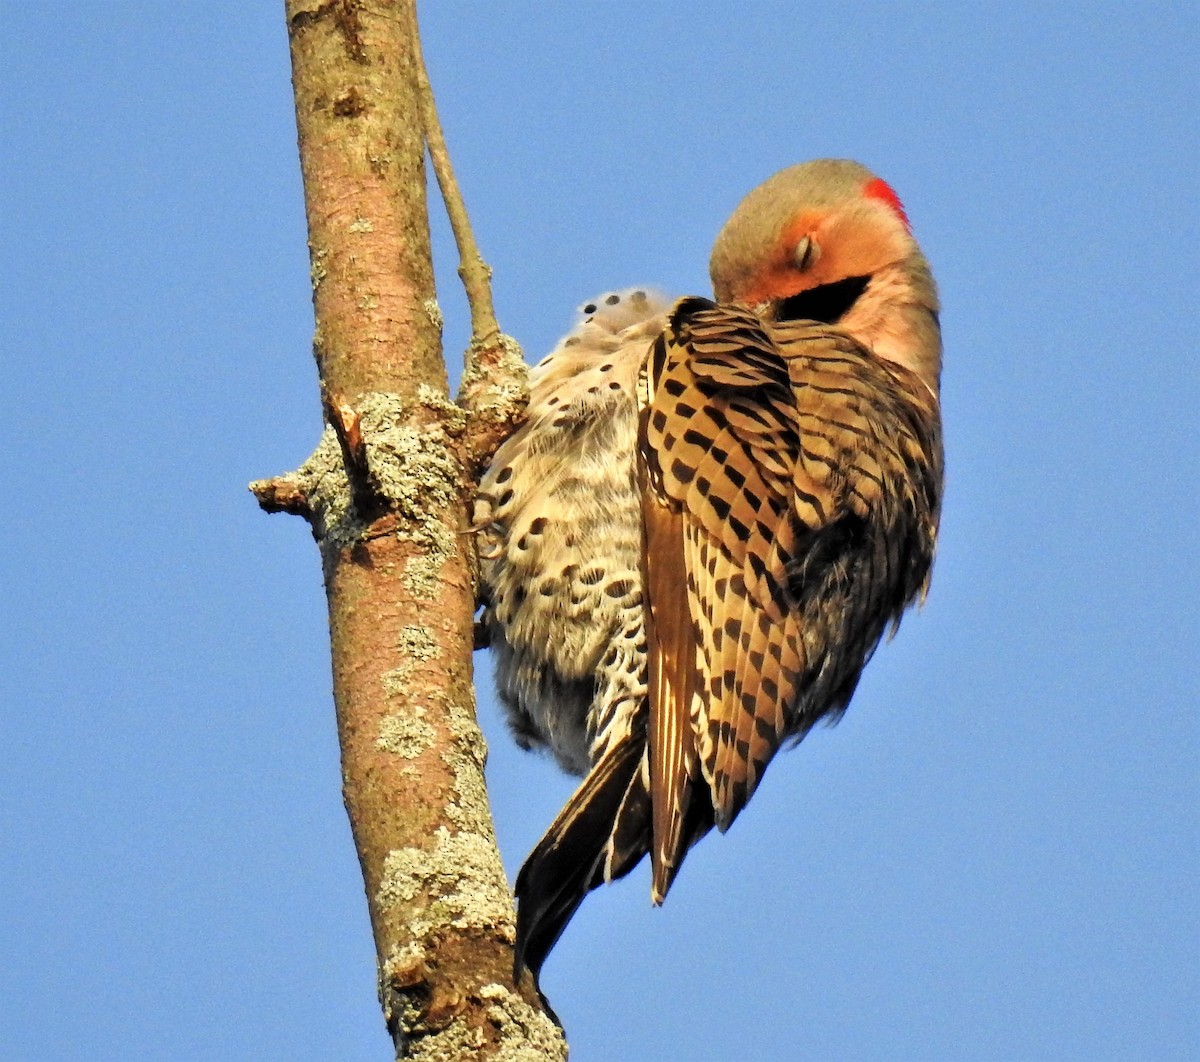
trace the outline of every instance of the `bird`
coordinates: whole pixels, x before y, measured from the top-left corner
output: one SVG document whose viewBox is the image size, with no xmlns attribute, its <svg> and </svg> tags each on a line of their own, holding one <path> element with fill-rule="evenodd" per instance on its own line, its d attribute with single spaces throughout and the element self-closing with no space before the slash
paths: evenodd
<svg viewBox="0 0 1200 1062">
<path fill-rule="evenodd" d="M 780 746 L 798 743 L 817 722 L 840 719 L 877 644 L 928 591 L 941 509 L 943 458 L 939 392 L 942 350 L 937 289 L 901 201 L 890 185 L 857 161 L 821 159 L 785 168 L 758 185 L 737 206 L 717 236 L 709 263 L 714 296 L 669 300 L 648 288 L 613 291 L 582 307 L 582 321 L 531 372 L 527 419 L 499 448 L 480 482 L 474 513 L 480 559 L 482 624 L 494 653 L 497 691 L 519 745 L 545 749 L 582 782 L 521 867 L 517 880 L 516 972 L 538 981 L 543 963 L 589 890 L 624 876 L 649 854 L 652 903 L 662 904 L 689 849 L 714 828 L 726 832 L 750 799 Z"/>
</svg>

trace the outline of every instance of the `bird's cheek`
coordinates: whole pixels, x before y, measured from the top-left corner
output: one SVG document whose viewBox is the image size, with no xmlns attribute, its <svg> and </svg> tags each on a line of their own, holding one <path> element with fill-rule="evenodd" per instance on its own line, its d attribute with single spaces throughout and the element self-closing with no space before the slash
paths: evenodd
<svg viewBox="0 0 1200 1062">
<path fill-rule="evenodd" d="M 777 301 L 812 285 L 813 278 L 787 263 L 782 263 L 756 275 L 741 294 L 738 301 L 751 306 Z"/>
</svg>

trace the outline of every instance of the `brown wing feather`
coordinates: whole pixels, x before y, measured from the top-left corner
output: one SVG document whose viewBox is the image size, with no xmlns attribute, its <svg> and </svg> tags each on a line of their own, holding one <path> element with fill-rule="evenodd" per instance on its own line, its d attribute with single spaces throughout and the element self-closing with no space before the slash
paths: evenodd
<svg viewBox="0 0 1200 1062">
<path fill-rule="evenodd" d="M 936 533 L 941 477 L 937 411 L 919 382 L 897 367 L 883 364 L 837 327 L 798 322 L 773 326 L 742 310 L 689 298 L 676 306 L 649 362 L 638 443 L 645 528 L 646 591 L 649 604 L 650 778 L 653 820 L 654 897 L 661 900 L 692 838 L 685 824 L 702 776 L 716 826 L 726 830 L 749 799 L 784 737 L 801 737 L 820 718 L 843 710 L 876 643 L 927 581 Z"/>
<path fill-rule="evenodd" d="M 689 605 L 683 538 L 683 517 L 678 505 L 645 492 L 643 509 L 645 532 L 645 579 L 648 595 L 647 642 L 655 647 L 648 660 L 650 787 L 654 844 L 652 848 L 652 900 L 659 904 L 669 888 L 686 847 L 683 837 L 683 826 L 692 790 L 690 779 L 696 767 L 694 732 L 690 716 L 697 678 L 695 633 Z"/>
<path fill-rule="evenodd" d="M 656 807 L 654 850 L 658 867 L 676 866 L 681 858 L 679 830 L 657 825 L 659 800 L 672 809 L 676 826 L 689 797 L 679 794 L 703 774 L 718 826 L 726 828 L 753 791 L 766 764 L 787 732 L 787 706 L 795 701 L 803 665 L 800 636 L 786 596 L 786 545 L 790 540 L 792 482 L 799 447 L 795 403 L 786 363 L 756 317 L 693 300 L 681 305 L 655 351 L 649 374 L 650 400 L 643 419 L 642 452 L 648 600 L 657 614 L 659 595 L 668 595 L 675 616 L 686 603 L 681 636 L 656 615 L 650 640 L 651 733 L 676 735 L 686 722 L 693 734 L 685 754 L 687 771 L 664 750 L 651 752 L 651 795 Z M 673 533 L 664 536 L 658 528 L 665 510 L 672 514 Z M 656 875 L 656 893 L 664 892 L 670 876 Z"/>
<path fill-rule="evenodd" d="M 646 589 L 654 619 L 649 643 L 651 704 L 651 797 L 654 804 L 655 897 L 661 898 L 687 847 L 682 826 L 699 775 L 704 776 L 717 827 L 727 828 L 750 797 L 783 738 L 803 735 L 820 716 L 843 709 L 886 623 L 895 621 L 927 576 L 936 526 L 940 465 L 935 410 L 918 407 L 919 385 L 894 367 L 885 367 L 839 330 L 816 324 L 769 325 L 747 312 L 691 298 L 677 305 L 649 363 L 639 453 L 646 533 Z"/>
</svg>

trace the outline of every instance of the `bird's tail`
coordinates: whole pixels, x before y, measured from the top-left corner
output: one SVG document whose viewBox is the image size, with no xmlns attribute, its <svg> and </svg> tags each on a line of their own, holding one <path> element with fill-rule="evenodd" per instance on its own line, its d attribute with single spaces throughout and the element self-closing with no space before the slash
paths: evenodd
<svg viewBox="0 0 1200 1062">
<path fill-rule="evenodd" d="M 604 883 L 624 876 L 648 853 L 651 839 L 651 819 L 645 737 L 634 733 L 617 742 L 594 766 L 526 860 L 518 876 L 515 889 L 518 905 L 515 969 L 518 982 L 524 969 L 530 970 L 536 982 L 545 959 L 588 892 Z"/>
</svg>

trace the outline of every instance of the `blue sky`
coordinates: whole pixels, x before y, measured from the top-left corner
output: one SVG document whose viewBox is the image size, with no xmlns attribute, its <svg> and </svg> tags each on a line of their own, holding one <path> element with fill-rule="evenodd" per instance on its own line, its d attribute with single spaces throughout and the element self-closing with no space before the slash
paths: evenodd
<svg viewBox="0 0 1200 1062">
<path fill-rule="evenodd" d="M 1200 1007 L 1197 458 L 1197 67 L 1200 15 L 1187 3 L 617 3 L 476 5 L 426 0 L 424 40 L 453 155 L 494 280 L 501 323 L 539 358 L 591 294 L 635 282 L 678 293 L 706 292 L 708 245 L 742 193 L 785 164 L 823 155 L 860 158 L 898 188 L 942 286 L 948 483 L 941 549 L 929 603 L 872 662 L 845 721 L 779 758 L 736 828 L 696 849 L 663 910 L 650 910 L 646 869 L 589 899 L 546 966 L 543 982 L 568 1030 L 576 1062 L 635 1059 L 1183 1060 L 1200 1054 Z M 307 255 L 281 4 L 21 4 L 0 1 L 0 244 L 8 267 L 0 291 L 7 514 L 2 555 L 0 845 L 0 1058 L 23 1059 L 386 1059 L 365 905 L 340 796 L 318 557 L 303 522 L 259 513 L 245 482 L 298 465 L 319 434 Z M 570 791 L 571 780 L 511 746 L 489 691 L 480 702 L 499 834 L 511 874 Z M 467 331 L 443 223 L 435 219 L 448 357 L 455 365 Z"/>
</svg>

